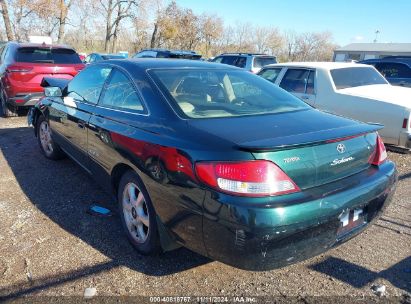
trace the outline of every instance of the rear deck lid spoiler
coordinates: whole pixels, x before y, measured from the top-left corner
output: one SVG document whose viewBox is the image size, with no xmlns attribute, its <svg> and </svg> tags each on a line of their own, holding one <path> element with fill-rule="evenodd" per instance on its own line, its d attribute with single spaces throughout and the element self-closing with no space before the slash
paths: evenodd
<svg viewBox="0 0 411 304">
<path fill-rule="evenodd" d="M 253 141 L 243 142 L 237 146 L 238 149 L 247 151 L 258 152 L 289 149 L 306 146 L 317 145 L 333 141 L 343 140 L 347 138 L 358 136 L 369 133 L 375 132 L 383 128 L 384 125 L 372 123 L 360 123 L 354 125 L 337 128 L 326 129 L 307 133 L 295 134 L 281 137 L 269 138 Z"/>
</svg>

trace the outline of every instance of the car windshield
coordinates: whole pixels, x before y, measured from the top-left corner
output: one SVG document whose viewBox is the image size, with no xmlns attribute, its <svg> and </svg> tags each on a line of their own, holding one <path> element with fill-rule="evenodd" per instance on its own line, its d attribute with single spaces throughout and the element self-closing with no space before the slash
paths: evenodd
<svg viewBox="0 0 411 304">
<path fill-rule="evenodd" d="M 254 67 L 257 68 L 261 68 L 265 66 L 270 64 L 274 64 L 277 63 L 276 57 L 255 57 L 254 62 Z"/>
<path fill-rule="evenodd" d="M 17 50 L 15 58 L 16 62 L 42 63 L 68 64 L 80 64 L 82 63 L 78 55 L 74 50 L 70 49 L 61 48 L 29 47 L 22 47 Z"/>
<path fill-rule="evenodd" d="M 335 85 L 336 89 L 342 89 L 361 86 L 380 84 L 386 84 L 388 83 L 374 68 L 370 67 L 352 67 L 348 68 L 332 69 L 330 72 Z"/>
<path fill-rule="evenodd" d="M 124 56 L 120 55 L 102 55 L 102 57 L 104 60 L 117 59 L 124 59 Z"/>
<path fill-rule="evenodd" d="M 297 98 L 260 77 L 244 71 L 230 70 L 200 69 L 186 69 L 182 70 L 172 69 L 167 70 L 159 69 L 152 69 L 149 73 L 172 100 L 175 106 L 178 106 L 189 118 L 200 118 L 223 117 L 253 115 L 273 113 L 281 113 L 311 108 L 309 106 Z"/>
</svg>

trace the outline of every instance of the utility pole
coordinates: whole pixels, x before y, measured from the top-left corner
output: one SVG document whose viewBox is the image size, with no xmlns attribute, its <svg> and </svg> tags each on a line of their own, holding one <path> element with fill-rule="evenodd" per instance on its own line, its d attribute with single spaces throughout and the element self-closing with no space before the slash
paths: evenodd
<svg viewBox="0 0 411 304">
<path fill-rule="evenodd" d="M 377 43 L 378 34 L 381 32 L 378 30 L 376 30 L 375 33 L 375 38 L 373 42 L 376 43 Z"/>
</svg>

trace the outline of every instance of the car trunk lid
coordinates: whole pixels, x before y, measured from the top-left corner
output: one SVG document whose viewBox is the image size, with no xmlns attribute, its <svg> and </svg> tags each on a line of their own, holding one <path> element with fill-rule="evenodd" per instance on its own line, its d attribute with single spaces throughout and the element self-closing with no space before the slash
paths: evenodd
<svg viewBox="0 0 411 304">
<path fill-rule="evenodd" d="M 234 144 L 236 149 L 250 152 L 257 159 L 274 161 L 301 189 L 305 189 L 334 181 L 357 173 L 370 167 L 369 159 L 375 149 L 377 136 L 376 131 L 383 127 L 380 125 L 366 124 L 315 110 L 299 111 L 270 115 L 222 119 L 214 120 L 212 124 L 207 120 L 191 120 L 191 125 L 230 141 Z"/>
</svg>

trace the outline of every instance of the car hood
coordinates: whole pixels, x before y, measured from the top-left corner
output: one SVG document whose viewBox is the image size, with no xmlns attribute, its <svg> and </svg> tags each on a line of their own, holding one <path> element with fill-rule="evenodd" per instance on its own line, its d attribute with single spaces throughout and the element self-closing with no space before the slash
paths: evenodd
<svg viewBox="0 0 411 304">
<path fill-rule="evenodd" d="M 223 118 L 201 119 L 193 119 L 188 121 L 189 126 L 213 135 L 232 143 L 240 149 L 253 150 L 266 150 L 303 145 L 307 145 L 318 142 L 366 133 L 372 132 L 381 128 L 381 125 L 375 125 L 367 124 L 327 113 L 313 109 L 285 113 L 250 116 Z"/>
<path fill-rule="evenodd" d="M 372 99 L 384 102 L 411 108 L 411 98 L 410 100 L 411 92 L 411 88 L 407 88 L 398 86 L 393 86 L 389 84 L 383 84 L 379 85 L 372 85 L 355 87 L 343 89 L 336 91 L 341 94 L 352 96 L 362 97 L 363 98 Z"/>
</svg>

